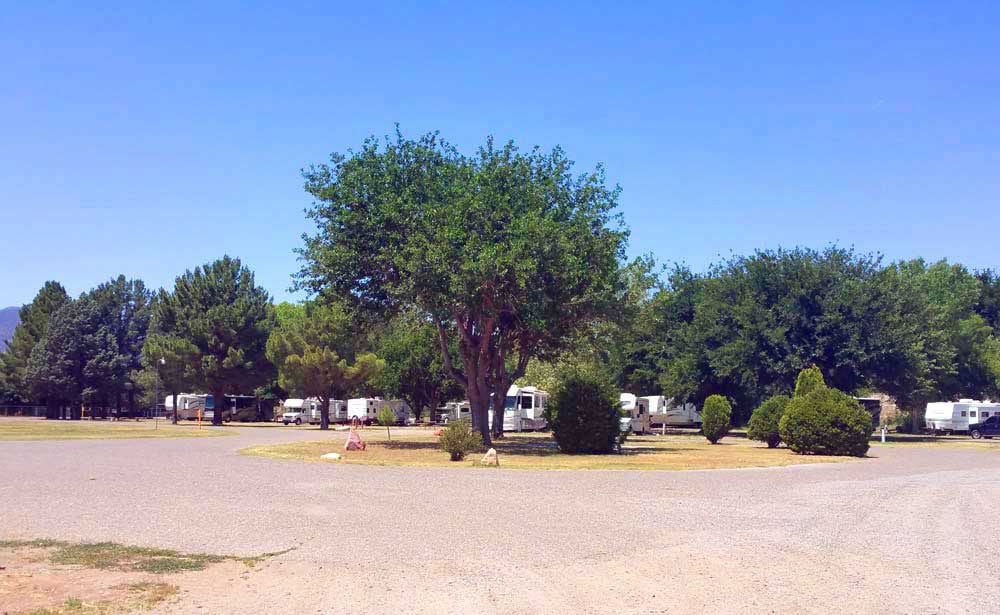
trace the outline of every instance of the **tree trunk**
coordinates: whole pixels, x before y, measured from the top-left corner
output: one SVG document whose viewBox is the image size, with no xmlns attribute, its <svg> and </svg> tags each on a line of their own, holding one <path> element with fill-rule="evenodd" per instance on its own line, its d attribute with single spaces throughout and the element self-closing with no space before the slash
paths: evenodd
<svg viewBox="0 0 1000 615">
<path fill-rule="evenodd" d="M 225 409 L 225 394 L 221 391 L 212 391 L 213 401 L 213 413 L 212 424 L 220 427 L 223 423 L 223 413 Z"/>
<path fill-rule="evenodd" d="M 506 395 L 500 396 L 495 390 L 491 400 L 492 402 L 493 414 L 492 433 L 495 438 L 503 439 L 503 432 L 504 412 L 506 399 Z"/>
<path fill-rule="evenodd" d="M 481 434 L 484 446 L 491 446 L 492 442 L 491 433 L 488 416 L 489 406 L 489 399 L 483 397 L 477 393 L 473 395 L 473 390 L 471 387 L 469 393 L 470 408 L 474 430 L 478 431 Z"/>
<path fill-rule="evenodd" d="M 129 412 L 132 417 L 137 419 L 135 411 L 135 392 L 133 387 L 128 390 L 128 398 L 127 403 Z M 155 400 L 154 403 L 155 406 Z"/>
<path fill-rule="evenodd" d="M 320 430 L 328 430 L 330 422 L 329 412 L 330 398 L 326 397 L 320 397 L 319 399 L 321 404 L 320 411 Z"/>
<path fill-rule="evenodd" d="M 914 434 L 920 434 L 920 416 L 918 407 L 914 407 L 911 411 L 911 432 Z"/>
<path fill-rule="evenodd" d="M 172 401 L 172 424 L 178 424 L 177 405 L 177 401 L 178 393 L 171 391 Z"/>
</svg>

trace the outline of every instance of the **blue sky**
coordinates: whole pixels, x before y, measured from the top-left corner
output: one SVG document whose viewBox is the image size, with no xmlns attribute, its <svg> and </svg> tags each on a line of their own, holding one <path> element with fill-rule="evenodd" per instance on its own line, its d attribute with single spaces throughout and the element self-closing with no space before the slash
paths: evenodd
<svg viewBox="0 0 1000 615">
<path fill-rule="evenodd" d="M 302 212 L 308 203 L 299 169 L 391 130 L 395 121 L 411 136 L 434 129 L 468 152 L 490 134 L 525 145 L 562 146 L 582 169 L 603 161 L 611 181 L 622 185 L 621 208 L 632 231 L 630 254 L 652 252 L 660 262 L 682 261 L 699 270 L 727 255 L 774 247 L 844 245 L 882 253 L 888 258 L 947 258 L 978 268 L 999 266 L 995 245 L 1000 211 L 1000 6 L 996 3 L 843 2 L 820 7 L 813 3 L 547 3 L 507 3 L 303 4 L 129 3 L 93 8 L 77 2 L 0 3 L 0 217 L 6 266 L 0 272 L 0 306 L 27 303 L 46 279 L 58 279 L 75 295 L 119 273 L 170 286 L 176 274 L 227 253 L 242 257 L 276 298 L 285 300 L 301 232 L 311 230 Z"/>
</svg>

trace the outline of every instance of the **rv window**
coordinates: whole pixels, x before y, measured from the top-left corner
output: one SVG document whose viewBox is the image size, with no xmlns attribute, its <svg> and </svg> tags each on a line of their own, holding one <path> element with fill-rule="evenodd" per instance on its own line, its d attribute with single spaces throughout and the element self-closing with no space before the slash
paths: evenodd
<svg viewBox="0 0 1000 615">
<path fill-rule="evenodd" d="M 977 411 L 975 410 L 970 410 L 970 412 L 969 416 L 972 417 L 976 417 L 977 415 Z"/>
<path fill-rule="evenodd" d="M 517 398 L 513 396 L 507 396 L 505 400 L 504 406 L 505 410 L 512 410 L 516 408 Z"/>
<path fill-rule="evenodd" d="M 961 417 L 965 417 L 967 416 L 967 412 L 963 410 L 962 412 L 961 410 Z"/>
<path fill-rule="evenodd" d="M 987 411 L 983 411 L 982 413 L 982 417 L 985 418 L 989 417 L 990 415 L 991 414 Z"/>
<path fill-rule="evenodd" d="M 530 396 L 522 396 L 521 399 L 520 407 L 524 409 L 531 409 L 533 406 L 533 398 Z"/>
</svg>

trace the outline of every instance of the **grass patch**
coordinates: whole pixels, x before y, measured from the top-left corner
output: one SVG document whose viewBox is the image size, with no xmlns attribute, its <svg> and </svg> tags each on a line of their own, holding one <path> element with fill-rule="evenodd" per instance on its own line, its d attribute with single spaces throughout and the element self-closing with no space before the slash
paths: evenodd
<svg viewBox="0 0 1000 615">
<path fill-rule="evenodd" d="M 46 539 L 30 540 L 10 540 L 0 541 L 0 549 L 37 548 L 48 549 L 47 558 L 53 564 L 80 566 L 86 568 L 127 572 L 135 571 L 159 574 L 172 574 L 182 572 L 203 570 L 207 565 L 227 561 L 239 561 L 249 568 L 269 558 L 289 552 L 289 550 L 246 557 L 203 554 L 188 554 L 166 549 L 130 546 L 110 542 L 90 543 L 75 543 Z"/>
<path fill-rule="evenodd" d="M 717 445 L 710 445 L 700 433 L 675 431 L 668 435 L 633 436 L 628 439 L 622 454 L 598 455 L 568 455 L 560 452 L 550 434 L 512 434 L 494 443 L 503 469 L 685 470 L 783 466 L 788 465 L 851 461 L 855 458 L 795 454 L 785 448 L 768 449 L 765 444 L 754 442 L 741 437 L 726 438 Z M 366 430 L 363 435 L 368 445 L 366 451 L 344 451 L 343 444 L 346 435 L 323 441 L 295 442 L 245 448 L 240 453 L 276 459 L 351 464 L 468 468 L 477 466 L 479 455 L 471 454 L 465 462 L 449 462 L 448 454 L 439 449 L 437 439 L 428 431 L 395 434 L 391 442 L 374 430 Z M 344 457 L 338 461 L 324 461 L 319 456 L 329 452 L 338 452 Z"/>
<path fill-rule="evenodd" d="M 60 606 L 41 608 L 24 611 L 12 612 L 8 615 L 110 615 L 133 612 L 139 610 L 147 610 L 169 598 L 177 594 L 179 588 L 174 585 L 164 583 L 144 582 L 114 587 L 122 594 L 116 599 L 107 599 L 90 602 L 74 597 L 67 598 Z M 7 615 L 7 611 L 2 612 Z"/>
<path fill-rule="evenodd" d="M 167 421 L 159 421 L 158 425 L 152 421 L 130 422 L 90 421 L 91 420 L 73 421 L 35 419 L 0 419 L 0 441 L 66 440 L 85 439 L 175 438 L 180 437 L 209 437 L 227 435 L 233 433 L 222 429 L 214 429 L 207 427 L 199 430 L 196 425 L 172 425 Z"/>
</svg>

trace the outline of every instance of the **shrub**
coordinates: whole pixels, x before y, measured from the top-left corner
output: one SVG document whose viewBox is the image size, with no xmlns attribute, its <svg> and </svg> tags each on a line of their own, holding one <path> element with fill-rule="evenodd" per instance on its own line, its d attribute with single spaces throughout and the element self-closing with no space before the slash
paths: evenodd
<svg viewBox="0 0 1000 615">
<path fill-rule="evenodd" d="M 721 395 L 711 395 L 705 400 L 702 412 L 702 432 L 711 443 L 715 444 L 727 434 L 730 426 L 732 407 L 727 398 Z"/>
<path fill-rule="evenodd" d="M 805 395 L 793 398 L 787 405 L 779 424 L 780 437 L 793 452 L 804 454 L 818 454 L 864 456 L 869 448 L 868 440 L 873 430 L 870 414 L 855 400 L 841 391 L 823 386 Z"/>
<path fill-rule="evenodd" d="M 466 419 L 462 419 L 449 423 L 443 430 L 439 440 L 441 448 L 450 454 L 451 461 L 462 461 L 468 453 L 483 446 L 481 434 L 473 430 L 470 421 Z"/>
<path fill-rule="evenodd" d="M 766 442 L 769 448 L 777 447 L 781 440 L 779 429 L 779 422 L 790 399 L 782 394 L 770 398 L 765 401 L 757 408 L 753 412 L 749 421 L 747 434 L 749 439 Z"/>
<path fill-rule="evenodd" d="M 620 426 L 621 411 L 618 397 L 613 387 L 596 375 L 581 373 L 573 373 L 565 377 L 550 402 L 550 413 L 554 437 L 561 451 L 565 453 L 581 453 L 600 454 L 613 452 L 624 439 Z"/>
<path fill-rule="evenodd" d="M 826 386 L 822 373 L 819 368 L 814 365 L 801 371 L 798 376 L 796 382 L 794 397 L 798 397 L 806 395 L 815 390 Z"/>
</svg>

